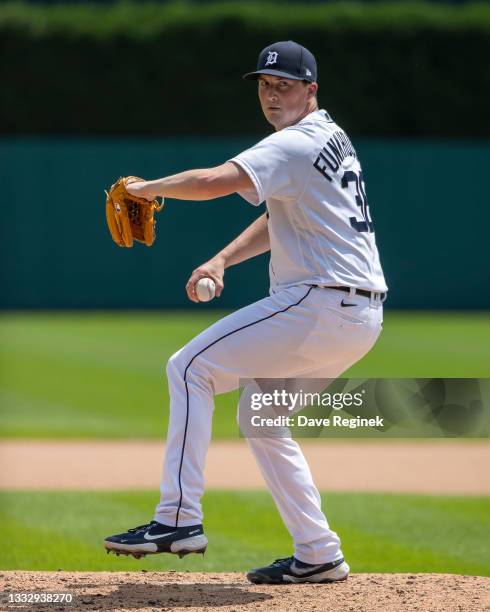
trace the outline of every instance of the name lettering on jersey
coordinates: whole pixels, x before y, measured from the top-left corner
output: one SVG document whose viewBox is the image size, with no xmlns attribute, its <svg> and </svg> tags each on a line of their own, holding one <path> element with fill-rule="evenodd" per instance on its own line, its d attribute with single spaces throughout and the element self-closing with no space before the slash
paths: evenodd
<svg viewBox="0 0 490 612">
<path fill-rule="evenodd" d="M 333 179 L 333 176 L 339 169 L 344 159 L 350 156 L 357 157 L 357 154 L 352 144 L 346 134 L 341 131 L 336 131 L 323 147 L 313 165 L 330 183 Z"/>
</svg>

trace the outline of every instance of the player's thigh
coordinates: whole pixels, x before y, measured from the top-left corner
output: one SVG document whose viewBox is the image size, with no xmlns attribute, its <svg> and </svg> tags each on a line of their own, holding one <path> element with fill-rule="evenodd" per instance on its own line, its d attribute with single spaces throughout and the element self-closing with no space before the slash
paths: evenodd
<svg viewBox="0 0 490 612">
<path fill-rule="evenodd" d="M 218 321 L 198 335 L 173 356 L 172 360 L 178 360 L 179 368 L 182 373 L 191 368 L 206 368 L 221 384 L 216 387 L 216 392 L 238 387 L 238 378 L 262 376 L 274 377 L 286 374 L 294 369 L 308 367 L 309 363 L 308 351 L 303 352 L 301 348 L 315 324 L 310 302 L 311 294 L 314 288 L 302 285 L 283 290 L 237 311 Z"/>
<path fill-rule="evenodd" d="M 194 367 L 206 372 L 213 380 L 216 394 L 237 388 L 239 378 L 278 378 L 309 375 L 312 371 L 337 376 L 366 351 L 373 334 L 373 323 L 370 312 L 364 308 L 358 309 L 359 313 L 346 315 L 341 311 L 335 311 L 336 301 L 325 295 L 325 290 L 309 286 L 301 285 L 284 290 L 248 306 L 222 319 L 200 334 L 184 347 L 178 354 L 180 369 L 184 372 Z"/>
</svg>

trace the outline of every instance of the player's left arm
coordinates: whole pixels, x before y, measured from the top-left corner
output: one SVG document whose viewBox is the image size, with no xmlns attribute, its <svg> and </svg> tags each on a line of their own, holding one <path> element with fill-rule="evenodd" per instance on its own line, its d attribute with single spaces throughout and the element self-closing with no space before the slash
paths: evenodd
<svg viewBox="0 0 490 612">
<path fill-rule="evenodd" d="M 151 181 L 134 182 L 127 186 L 127 192 L 151 200 L 157 197 L 204 201 L 232 194 L 241 191 L 253 189 L 253 183 L 245 171 L 237 165 L 231 162 L 226 162 L 219 166 L 211 168 L 190 170 L 166 177 Z"/>
</svg>

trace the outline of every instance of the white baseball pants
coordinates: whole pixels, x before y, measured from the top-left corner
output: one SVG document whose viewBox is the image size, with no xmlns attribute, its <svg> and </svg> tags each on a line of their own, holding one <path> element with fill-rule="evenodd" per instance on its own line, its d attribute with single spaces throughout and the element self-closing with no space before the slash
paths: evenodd
<svg viewBox="0 0 490 612">
<path fill-rule="evenodd" d="M 170 398 L 170 415 L 160 501 L 156 508 L 155 520 L 167 525 L 186 526 L 202 523 L 203 515 L 200 500 L 204 490 L 203 470 L 211 435 L 214 396 L 239 388 L 239 378 L 336 378 L 369 351 L 380 334 L 382 322 L 382 304 L 377 300 L 332 289 L 305 285 L 299 285 L 279 291 L 220 320 L 201 333 L 170 358 L 167 368 Z M 289 438 L 262 438 L 246 438 L 284 522 L 293 538 L 296 558 L 306 563 L 316 564 L 330 562 L 342 556 L 339 537 L 331 529 L 321 509 L 320 497 L 307 463 L 297 442 Z M 342 308 L 342 301 L 356 305 Z"/>
</svg>

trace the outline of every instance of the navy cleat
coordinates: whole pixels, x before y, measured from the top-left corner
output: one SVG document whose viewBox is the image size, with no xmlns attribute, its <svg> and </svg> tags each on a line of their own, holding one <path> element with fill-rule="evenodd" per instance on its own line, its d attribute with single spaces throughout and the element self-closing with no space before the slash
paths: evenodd
<svg viewBox="0 0 490 612">
<path fill-rule="evenodd" d="M 204 534 L 202 525 L 197 525 L 186 527 L 173 527 L 162 524 L 152 520 L 150 523 L 130 529 L 126 532 L 105 538 L 104 545 L 108 552 L 112 552 L 117 555 L 122 554 L 139 558 L 148 554 L 168 553 L 177 554 L 180 558 L 190 553 L 204 553 L 207 546 L 207 539 Z"/>
<path fill-rule="evenodd" d="M 248 580 L 253 583 L 258 584 L 311 583 L 328 583 L 347 579 L 349 572 L 349 567 L 343 558 L 329 563 L 321 564 L 308 564 L 298 560 L 293 556 L 288 558 L 275 560 L 271 565 L 259 568 L 252 569 L 247 575 Z"/>
</svg>

